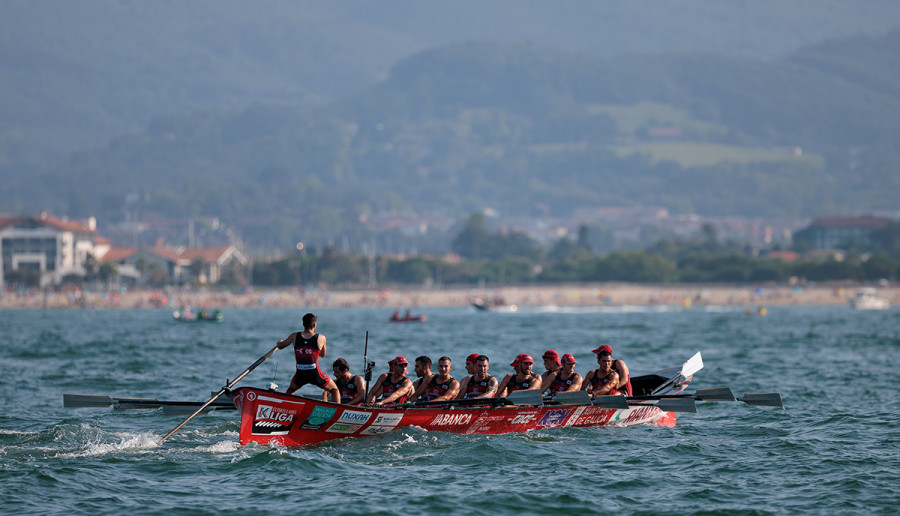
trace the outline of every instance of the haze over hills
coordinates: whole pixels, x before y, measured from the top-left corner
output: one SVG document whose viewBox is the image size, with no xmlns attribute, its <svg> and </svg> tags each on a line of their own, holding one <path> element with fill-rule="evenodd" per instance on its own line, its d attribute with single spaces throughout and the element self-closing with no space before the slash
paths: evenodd
<svg viewBox="0 0 900 516">
<path fill-rule="evenodd" d="M 719 215 L 807 216 L 872 209 L 897 209 L 900 158 L 893 139 L 900 128 L 900 31 L 885 33 L 900 16 L 896 2 L 755 2 L 740 5 L 697 1 L 611 5 L 575 2 L 539 3 L 272 2 L 267 11 L 249 10 L 244 2 L 183 3 L 15 2 L 0 24 L 0 104 L 0 175 L 12 188 L 0 196 L 0 211 L 31 213 L 41 208 L 72 217 L 94 215 L 111 222 L 155 213 L 173 216 L 216 215 L 246 234 L 276 245 L 296 241 L 290 229 L 302 223 L 321 237 L 358 232 L 359 217 L 385 210 L 408 210 L 457 218 L 488 206 L 510 214 L 566 214 L 582 206 L 662 206 L 674 211 Z"/>
</svg>

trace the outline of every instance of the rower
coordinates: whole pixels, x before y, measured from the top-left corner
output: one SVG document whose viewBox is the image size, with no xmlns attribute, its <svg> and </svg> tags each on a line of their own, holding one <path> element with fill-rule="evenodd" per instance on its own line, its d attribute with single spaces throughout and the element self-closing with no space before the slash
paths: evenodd
<svg viewBox="0 0 900 516">
<path fill-rule="evenodd" d="M 615 359 L 614 357 L 612 364 L 612 370 L 616 371 L 619 377 L 618 384 L 616 389 L 627 396 L 632 396 L 632 387 L 630 379 L 629 369 L 623 360 Z M 613 350 L 610 345 L 605 344 L 591 351 L 594 353 L 598 353 L 601 351 L 608 351 L 611 356 L 613 355 Z"/>
<path fill-rule="evenodd" d="M 547 380 L 550 375 L 560 370 L 562 364 L 561 364 L 559 355 L 555 350 L 551 349 L 545 352 L 542 356 L 545 372 L 541 374 L 542 384 L 542 391 L 547 389 L 549 386 Z"/>
<path fill-rule="evenodd" d="M 430 381 L 432 376 L 434 375 L 431 370 L 432 362 L 429 356 L 420 356 L 415 359 L 414 371 L 419 379 L 413 382 L 413 392 L 418 392 L 421 385 L 426 384 Z"/>
<path fill-rule="evenodd" d="M 551 397 L 555 396 L 559 392 L 577 391 L 581 389 L 583 379 L 580 374 L 574 371 L 576 360 L 572 354 L 564 354 L 562 357 L 562 365 L 560 369 L 548 376 L 542 385 L 542 392 L 548 390 Z"/>
<path fill-rule="evenodd" d="M 442 401 L 454 399 L 460 390 L 460 383 L 449 374 L 452 368 L 451 358 L 444 356 L 438 360 L 438 374 L 432 376 L 428 382 L 423 382 L 409 401 L 421 400 L 422 401 Z"/>
<path fill-rule="evenodd" d="M 516 358 L 510 365 L 516 368 L 517 363 L 517 373 L 510 378 L 509 377 L 504 379 L 507 383 L 498 387 L 498 397 L 504 397 L 509 393 L 518 390 L 540 390 L 541 384 L 541 377 L 533 372 L 533 359 L 530 354 L 520 354 Z"/>
<path fill-rule="evenodd" d="M 406 375 L 408 362 L 403 356 L 398 356 L 389 362 L 390 371 L 381 375 L 378 379 L 373 387 L 369 392 L 367 404 L 378 406 L 383 406 L 388 405 L 393 406 L 407 401 L 407 397 L 412 393 L 412 383 Z M 380 396 L 380 399 L 376 402 L 373 401 Z"/>
<path fill-rule="evenodd" d="M 363 380 L 362 376 L 350 374 L 349 365 L 346 359 L 342 358 L 338 358 L 333 364 L 333 370 L 335 377 L 335 382 L 340 393 L 340 403 L 350 405 L 360 405 L 364 400 L 365 393 Z M 327 401 L 327 393 L 324 393 L 322 399 Z"/>
<path fill-rule="evenodd" d="M 504 377 L 500 382 L 497 392 L 497 397 L 504 397 L 506 393 L 507 387 L 512 380 L 519 374 L 520 370 L 519 368 L 520 364 L 518 355 L 509 365 L 513 368 L 514 372 L 506 375 Z"/>
<path fill-rule="evenodd" d="M 489 365 L 489 358 L 485 355 L 479 355 L 475 361 L 475 374 L 468 376 L 460 383 L 460 390 L 457 399 L 475 399 L 492 398 L 496 392 L 498 383 L 496 378 L 492 376 L 488 373 Z"/>
<path fill-rule="evenodd" d="M 317 316 L 311 313 L 307 313 L 302 317 L 303 331 L 292 333 L 286 338 L 276 343 L 279 350 L 293 344 L 296 362 L 296 371 L 285 394 L 292 394 L 305 385 L 311 383 L 321 388 L 328 393 L 332 402 L 339 403 L 340 399 L 340 394 L 334 381 L 318 367 L 318 358 L 326 356 L 326 336 L 316 333 L 317 323 Z"/>
<path fill-rule="evenodd" d="M 478 353 L 472 353 L 466 358 L 465 363 L 465 368 L 468 374 L 471 375 L 475 374 L 475 363 L 480 354 Z"/>
<path fill-rule="evenodd" d="M 588 372 L 584 379 L 582 390 L 586 391 L 593 397 L 604 395 L 610 395 L 625 394 L 620 392 L 616 389 L 619 379 L 618 374 L 611 368 L 613 360 L 610 352 L 604 349 L 597 354 L 598 369 L 592 370 Z"/>
</svg>

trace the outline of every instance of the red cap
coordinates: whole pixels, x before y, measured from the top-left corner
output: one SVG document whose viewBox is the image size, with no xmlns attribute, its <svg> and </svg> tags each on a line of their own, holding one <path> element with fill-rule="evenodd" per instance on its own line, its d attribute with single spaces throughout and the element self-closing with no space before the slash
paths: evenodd
<svg viewBox="0 0 900 516">
<path fill-rule="evenodd" d="M 599 353 L 603 351 L 606 351 L 613 355 L 613 350 L 610 345 L 605 344 L 601 346 L 593 350 L 592 349 L 592 353 Z"/>
<path fill-rule="evenodd" d="M 559 355 L 555 350 L 550 349 L 545 352 L 542 356 L 543 359 L 547 359 L 555 361 L 558 364 L 560 364 L 560 360 Z"/>
<path fill-rule="evenodd" d="M 566 363 L 575 363 L 577 362 L 572 354 L 564 354 L 562 357 L 562 361 Z"/>
<path fill-rule="evenodd" d="M 529 354 L 521 354 L 516 357 L 516 361 L 521 363 L 528 362 L 534 363 L 534 361 L 531 355 Z"/>
<path fill-rule="evenodd" d="M 481 355 L 478 353 L 471 353 L 466 359 L 467 362 L 470 362 L 475 363 L 477 358 Z"/>
<path fill-rule="evenodd" d="M 392 360 L 392 365 L 396 364 L 400 364 L 407 365 L 408 363 L 407 359 L 404 359 L 406 358 L 402 356 L 398 356 Z"/>
<path fill-rule="evenodd" d="M 512 367 L 516 367 L 518 366 L 520 362 L 519 357 L 516 357 L 516 359 L 514 359 L 514 361 L 509 364 Z"/>
</svg>

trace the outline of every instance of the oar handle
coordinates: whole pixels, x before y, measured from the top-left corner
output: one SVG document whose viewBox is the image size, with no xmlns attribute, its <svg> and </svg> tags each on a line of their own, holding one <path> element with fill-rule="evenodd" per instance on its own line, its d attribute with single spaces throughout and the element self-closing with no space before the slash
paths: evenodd
<svg viewBox="0 0 900 516">
<path fill-rule="evenodd" d="M 161 443 L 164 442 L 198 414 L 199 414 L 212 403 L 253 370 L 267 360 L 273 353 L 279 349 L 277 345 L 258 359 L 250 366 L 234 379 L 230 382 L 186 419 L 161 438 Z"/>
</svg>

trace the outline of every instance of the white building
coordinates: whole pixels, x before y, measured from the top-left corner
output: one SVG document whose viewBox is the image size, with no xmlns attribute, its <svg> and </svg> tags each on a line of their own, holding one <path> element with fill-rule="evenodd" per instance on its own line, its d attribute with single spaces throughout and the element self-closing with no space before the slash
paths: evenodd
<svg viewBox="0 0 900 516">
<path fill-rule="evenodd" d="M 66 275 L 78 275 L 82 277 L 85 273 L 84 264 L 89 254 L 95 257 L 102 256 L 110 249 L 110 242 L 97 234 L 95 218 L 91 218 L 84 222 L 65 220 L 42 213 L 40 216 L 0 216 L 0 287 L 6 287 L 6 275 L 13 271 L 32 272 L 39 276 L 39 285 L 43 287 L 53 284 L 60 284 Z"/>
</svg>

